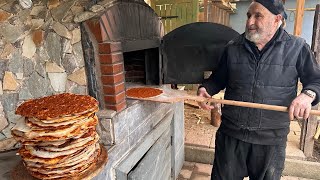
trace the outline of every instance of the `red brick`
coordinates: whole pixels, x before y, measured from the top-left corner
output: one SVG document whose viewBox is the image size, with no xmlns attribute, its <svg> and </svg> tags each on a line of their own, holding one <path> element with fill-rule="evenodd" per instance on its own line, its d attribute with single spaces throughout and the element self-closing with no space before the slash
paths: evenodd
<svg viewBox="0 0 320 180">
<path fill-rule="evenodd" d="M 106 108 L 108 109 L 115 110 L 115 111 L 119 112 L 125 109 L 126 107 L 126 102 L 124 99 L 124 101 L 117 104 L 106 104 Z"/>
<path fill-rule="evenodd" d="M 101 76 L 102 84 L 105 85 L 113 85 L 124 81 L 124 73 L 118 73 L 120 74 L 110 75 L 103 75 Z"/>
<path fill-rule="evenodd" d="M 122 72 L 123 72 L 123 63 L 118 63 L 116 64 L 101 64 L 101 73 L 104 75 L 109 75 L 116 74 Z"/>
<path fill-rule="evenodd" d="M 123 61 L 123 54 L 121 53 L 113 53 L 111 54 L 101 54 L 99 55 L 100 63 L 103 64 L 111 64 Z"/>
<path fill-rule="evenodd" d="M 113 42 L 111 43 L 99 43 L 98 46 L 100 55 L 101 54 L 108 54 L 116 52 L 118 52 L 122 51 L 122 47 L 120 42 Z"/>
<path fill-rule="evenodd" d="M 99 43 L 103 42 L 102 33 L 104 32 L 101 32 L 101 26 L 99 20 L 95 19 L 90 20 L 86 21 L 86 23 L 88 26 L 91 32 L 92 32 L 96 39 L 98 43 Z"/>
<path fill-rule="evenodd" d="M 134 66 L 130 64 L 127 64 L 125 67 L 125 71 L 130 71 L 134 70 Z"/>
<path fill-rule="evenodd" d="M 145 72 L 137 71 L 126 71 L 125 76 L 125 78 L 145 78 Z"/>
<path fill-rule="evenodd" d="M 125 91 L 122 92 L 115 95 L 105 95 L 104 98 L 106 104 L 117 104 L 121 102 L 125 99 Z"/>
<path fill-rule="evenodd" d="M 107 85 L 103 86 L 104 94 L 107 95 L 113 94 L 117 94 L 125 90 L 125 83 L 124 82 L 114 85 Z"/>
<path fill-rule="evenodd" d="M 125 74 L 125 78 L 134 77 L 135 76 L 135 72 L 133 71 L 126 71 Z"/>
<path fill-rule="evenodd" d="M 100 18 L 101 22 L 104 27 L 103 30 L 107 31 L 106 32 L 106 36 L 107 35 L 104 39 L 107 41 L 112 41 L 114 40 L 114 36 L 109 22 L 107 18 L 106 14 L 103 14 Z"/>
</svg>

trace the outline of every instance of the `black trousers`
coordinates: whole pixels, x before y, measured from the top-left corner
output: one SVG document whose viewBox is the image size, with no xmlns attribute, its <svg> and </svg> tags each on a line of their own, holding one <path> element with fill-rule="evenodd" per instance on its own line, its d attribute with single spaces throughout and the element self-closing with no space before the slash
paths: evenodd
<svg viewBox="0 0 320 180">
<path fill-rule="evenodd" d="M 262 145 L 247 143 L 226 135 L 219 131 L 216 133 L 215 150 L 215 155 L 213 168 L 211 176 L 211 180 L 241 180 L 245 177 L 249 176 L 249 180 L 280 180 L 282 172 L 284 168 L 285 154 L 286 144 L 278 145 Z"/>
</svg>

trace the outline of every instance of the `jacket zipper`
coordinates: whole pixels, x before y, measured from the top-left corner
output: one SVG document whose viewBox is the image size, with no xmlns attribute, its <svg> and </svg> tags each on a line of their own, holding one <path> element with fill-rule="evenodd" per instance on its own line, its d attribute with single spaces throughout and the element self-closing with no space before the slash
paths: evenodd
<svg viewBox="0 0 320 180">
<path fill-rule="evenodd" d="M 260 63 L 258 62 L 262 59 L 260 58 L 258 61 L 254 54 L 251 54 L 251 55 L 255 61 L 255 69 L 254 80 L 251 90 L 252 103 L 253 102 L 255 94 L 254 91 L 255 87 L 257 83 L 258 71 Z M 250 129 L 249 124 L 249 120 L 247 120 L 246 127 L 248 129 Z"/>
</svg>

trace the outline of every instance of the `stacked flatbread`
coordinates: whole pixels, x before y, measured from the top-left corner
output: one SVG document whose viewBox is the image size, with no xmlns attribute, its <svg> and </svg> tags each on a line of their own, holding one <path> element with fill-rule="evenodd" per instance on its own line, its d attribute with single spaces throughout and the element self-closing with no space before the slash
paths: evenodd
<svg viewBox="0 0 320 180">
<path fill-rule="evenodd" d="M 99 138 L 95 128 L 99 118 L 94 114 L 98 109 L 98 102 L 92 97 L 85 95 L 77 95 L 68 93 L 60 94 L 32 100 L 23 103 L 17 108 L 16 113 L 23 116 L 12 130 L 13 136 L 22 143 L 19 153 L 27 170 L 35 177 L 41 179 L 71 179 L 85 172 L 90 166 L 96 162 L 101 150 L 98 142 Z"/>
</svg>

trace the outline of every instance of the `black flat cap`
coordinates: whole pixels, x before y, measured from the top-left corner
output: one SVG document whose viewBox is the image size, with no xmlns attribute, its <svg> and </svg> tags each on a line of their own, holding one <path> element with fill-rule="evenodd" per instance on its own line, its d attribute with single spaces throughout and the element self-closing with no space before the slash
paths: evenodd
<svg viewBox="0 0 320 180">
<path fill-rule="evenodd" d="M 287 19 L 287 15 L 284 9 L 284 6 L 282 0 L 254 0 L 254 1 L 259 3 L 263 5 L 266 8 L 273 14 L 276 15 L 280 14 L 284 17 L 283 18 Z"/>
</svg>

